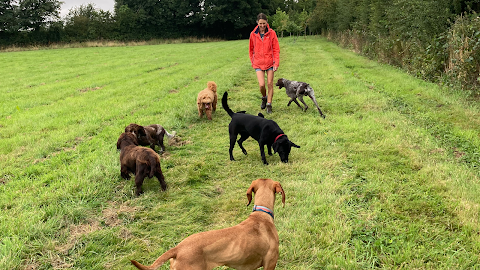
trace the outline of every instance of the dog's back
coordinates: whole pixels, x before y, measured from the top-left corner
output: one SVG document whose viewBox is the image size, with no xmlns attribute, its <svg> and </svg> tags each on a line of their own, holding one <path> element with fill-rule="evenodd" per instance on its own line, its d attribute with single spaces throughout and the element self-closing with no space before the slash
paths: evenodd
<svg viewBox="0 0 480 270">
<path fill-rule="evenodd" d="M 224 109 L 229 115 L 232 119 L 229 125 L 229 128 L 232 128 L 235 133 L 242 133 L 246 132 L 253 138 L 258 141 L 260 138 L 261 134 L 268 125 L 268 132 L 273 132 L 277 131 L 281 133 L 283 132 L 275 121 L 263 118 L 264 117 L 247 114 L 243 112 L 239 113 L 235 113 L 230 109 L 227 101 L 228 97 L 228 92 L 225 92 L 222 98 L 222 104 Z"/>
</svg>

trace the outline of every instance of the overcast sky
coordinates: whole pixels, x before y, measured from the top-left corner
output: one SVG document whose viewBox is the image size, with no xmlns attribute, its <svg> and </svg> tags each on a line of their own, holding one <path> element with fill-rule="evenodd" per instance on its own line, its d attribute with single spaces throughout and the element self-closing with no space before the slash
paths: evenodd
<svg viewBox="0 0 480 270">
<path fill-rule="evenodd" d="M 62 0 L 60 1 L 64 2 L 61 6 L 61 12 L 60 16 L 63 18 L 68 12 L 71 8 L 78 7 L 83 4 L 84 5 L 91 3 L 92 4 L 98 9 L 101 9 L 105 11 L 109 11 L 113 12 L 115 1 L 113 0 Z"/>
</svg>

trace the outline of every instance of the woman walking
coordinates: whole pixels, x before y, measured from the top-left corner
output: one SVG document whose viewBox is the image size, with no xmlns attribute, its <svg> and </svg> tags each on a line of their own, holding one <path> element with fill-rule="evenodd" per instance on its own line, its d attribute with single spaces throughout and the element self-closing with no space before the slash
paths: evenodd
<svg viewBox="0 0 480 270">
<path fill-rule="evenodd" d="M 257 17 L 257 25 L 250 35 L 249 55 L 252 65 L 256 72 L 262 99 L 261 109 L 267 109 L 267 113 L 271 113 L 272 111 L 273 90 L 274 72 L 279 68 L 279 57 L 280 49 L 277 36 L 274 30 L 269 27 L 266 14 L 260 13 Z M 265 86 L 265 72 L 267 75 L 267 81 L 268 93 Z"/>
</svg>

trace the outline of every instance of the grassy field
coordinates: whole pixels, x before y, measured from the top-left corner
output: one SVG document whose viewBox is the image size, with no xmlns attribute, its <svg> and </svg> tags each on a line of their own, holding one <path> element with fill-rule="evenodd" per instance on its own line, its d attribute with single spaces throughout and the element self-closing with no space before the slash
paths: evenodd
<svg viewBox="0 0 480 270">
<path fill-rule="evenodd" d="M 248 60 L 248 40 L 237 41 L 139 46 L 76 48 L 0 53 L 0 247 L 0 269 L 134 269 L 129 259 L 149 265 L 162 253 L 193 233 L 232 226 L 244 220 L 250 213 L 245 193 L 252 180 L 265 177 L 281 182 L 286 194 L 285 208 L 277 199 L 274 220 L 280 236 L 280 257 L 276 269 L 478 269 L 480 264 L 480 106 L 466 97 L 414 78 L 397 69 L 370 61 L 317 37 L 281 40 L 281 66 L 275 77 L 309 82 L 327 119 L 321 118 L 310 100 L 305 100 L 311 108 L 305 113 L 294 105 L 286 107 L 288 100 L 283 89 L 275 92 L 272 114 L 265 117 L 275 120 L 293 142 L 302 147 L 292 150 L 289 164 L 281 164 L 278 155 L 267 156 L 268 166 L 262 164 L 257 142 L 250 138 L 243 144 L 249 153 L 246 157 L 237 146 L 234 150 L 235 163 L 228 158 L 228 116 L 219 104 L 213 120 L 197 119 L 196 96 L 211 79 L 217 83 L 220 96 L 228 90 L 231 110 L 257 114 L 261 103 L 256 78 Z M 126 125 L 133 122 L 144 125 L 157 123 L 178 134 L 161 157 L 161 164 L 169 189 L 162 193 L 157 179 L 147 179 L 143 186 L 145 194 L 134 197 L 134 182 L 121 179 L 116 141 Z"/>
</svg>

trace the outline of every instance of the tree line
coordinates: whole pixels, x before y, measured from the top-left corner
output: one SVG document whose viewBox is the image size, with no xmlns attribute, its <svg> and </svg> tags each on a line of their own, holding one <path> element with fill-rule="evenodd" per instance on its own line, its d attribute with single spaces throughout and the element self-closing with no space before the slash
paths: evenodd
<svg viewBox="0 0 480 270">
<path fill-rule="evenodd" d="M 15 45 L 19 46 L 106 40 L 126 41 L 194 37 L 202 38 L 239 39 L 247 38 L 256 24 L 256 15 L 261 12 L 267 14 L 271 27 L 277 31 L 278 36 L 321 34 L 326 37 L 369 57 L 401 67 L 420 77 L 468 89 L 474 89 L 480 85 L 480 0 L 181 0 L 115 0 L 114 12 L 100 10 L 91 3 L 72 8 L 65 17 L 60 18 L 61 0 L 0 0 L 0 47 Z"/>
<path fill-rule="evenodd" d="M 421 78 L 437 82 L 478 93 L 480 82 L 480 6 L 480 0 L 317 0 L 315 8 L 310 15 L 309 27 L 313 29 L 321 29 L 324 35 L 343 46 L 351 48 L 357 52 L 386 63 L 398 66 Z"/>
<path fill-rule="evenodd" d="M 61 0 L 0 0 L 0 46 L 17 45 L 45 44 L 63 42 L 81 42 L 91 40 L 113 40 L 126 41 L 190 37 L 210 37 L 226 39 L 233 39 L 246 38 L 255 25 L 256 15 L 261 12 L 268 14 L 273 14 L 278 6 L 284 8 L 288 5 L 297 5 L 297 1 L 269 0 L 123 0 L 115 0 L 114 12 L 98 9 L 92 4 L 81 5 L 71 9 L 65 17 L 60 18 Z"/>
</svg>

